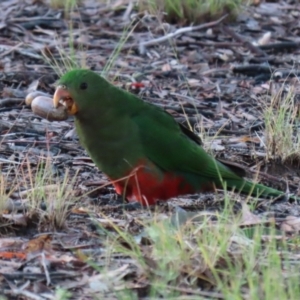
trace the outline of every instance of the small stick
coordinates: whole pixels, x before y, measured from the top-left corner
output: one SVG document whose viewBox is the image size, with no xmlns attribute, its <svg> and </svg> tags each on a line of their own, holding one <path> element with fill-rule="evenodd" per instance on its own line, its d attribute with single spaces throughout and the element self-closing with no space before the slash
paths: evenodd
<svg viewBox="0 0 300 300">
<path fill-rule="evenodd" d="M 176 30 L 175 32 L 171 33 L 168 34 L 162 37 L 157 38 L 152 40 L 140 43 L 140 47 L 144 47 L 154 45 L 163 42 L 180 34 L 197 30 L 208 28 L 215 26 L 221 23 L 228 15 L 229 14 L 226 14 L 216 21 L 210 22 L 196 26 L 194 26 L 184 27 Z"/>
</svg>

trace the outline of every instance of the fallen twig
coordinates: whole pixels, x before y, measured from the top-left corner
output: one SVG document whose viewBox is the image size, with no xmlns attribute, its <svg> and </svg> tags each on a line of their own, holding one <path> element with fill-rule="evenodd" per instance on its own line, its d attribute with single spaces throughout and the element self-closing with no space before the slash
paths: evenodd
<svg viewBox="0 0 300 300">
<path fill-rule="evenodd" d="M 154 45 L 163 42 L 176 36 L 184 33 L 198 30 L 212 27 L 217 25 L 221 23 L 228 15 L 229 14 L 226 14 L 216 21 L 210 22 L 196 26 L 183 27 L 183 28 L 178 29 L 174 32 L 170 33 L 166 35 L 165 36 L 150 40 L 151 41 L 141 42 L 139 45 L 139 47 L 144 47 Z"/>
</svg>

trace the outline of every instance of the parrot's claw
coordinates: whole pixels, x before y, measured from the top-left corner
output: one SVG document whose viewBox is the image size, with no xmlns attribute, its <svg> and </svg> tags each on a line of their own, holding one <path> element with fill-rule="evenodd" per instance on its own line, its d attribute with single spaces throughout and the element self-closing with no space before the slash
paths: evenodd
<svg viewBox="0 0 300 300">
<path fill-rule="evenodd" d="M 124 202 L 126 201 L 123 196 L 118 195 L 117 199 L 113 202 L 118 203 L 116 206 L 124 209 L 125 210 L 131 211 L 136 210 L 142 209 L 144 207 L 138 202 Z"/>
<path fill-rule="evenodd" d="M 121 205 L 121 207 L 125 210 L 132 211 L 139 210 L 143 209 L 143 206 L 138 202 L 129 202 L 131 203 L 126 203 Z"/>
</svg>

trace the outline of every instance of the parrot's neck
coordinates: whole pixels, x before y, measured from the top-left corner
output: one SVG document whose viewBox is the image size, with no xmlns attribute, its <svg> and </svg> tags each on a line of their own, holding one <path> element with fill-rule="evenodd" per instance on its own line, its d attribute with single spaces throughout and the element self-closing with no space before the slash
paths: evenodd
<svg viewBox="0 0 300 300">
<path fill-rule="evenodd" d="M 112 179 L 117 179 L 128 174 L 138 159 L 138 147 L 135 147 L 138 143 L 134 140 L 138 135 L 134 126 L 129 117 L 116 116 L 111 113 L 105 113 L 104 115 L 92 117 L 90 115 L 88 119 L 78 116 L 75 121 L 77 131 L 80 141 L 99 169 L 105 173 Z"/>
</svg>

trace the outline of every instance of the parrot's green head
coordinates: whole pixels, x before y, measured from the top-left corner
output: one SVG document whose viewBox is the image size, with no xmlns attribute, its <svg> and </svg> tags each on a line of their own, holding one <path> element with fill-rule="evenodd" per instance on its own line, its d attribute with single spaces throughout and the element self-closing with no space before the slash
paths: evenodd
<svg viewBox="0 0 300 300">
<path fill-rule="evenodd" d="M 99 90 L 105 89 L 106 80 L 96 73 L 90 70 L 82 69 L 76 69 L 68 72 L 60 78 L 59 82 L 54 95 L 53 100 L 54 107 L 56 107 L 61 103 L 66 107 L 69 114 L 72 115 L 76 115 L 77 113 L 89 111 L 89 109 L 92 109 L 96 101 L 100 102 L 99 95 Z"/>
</svg>

